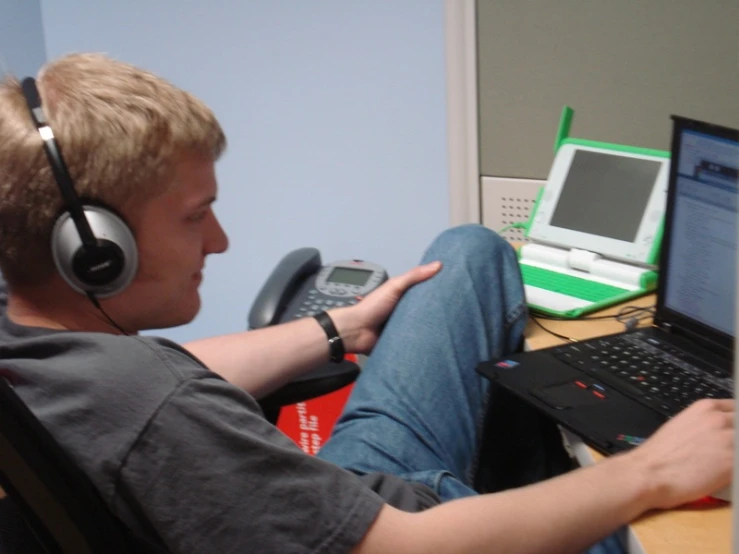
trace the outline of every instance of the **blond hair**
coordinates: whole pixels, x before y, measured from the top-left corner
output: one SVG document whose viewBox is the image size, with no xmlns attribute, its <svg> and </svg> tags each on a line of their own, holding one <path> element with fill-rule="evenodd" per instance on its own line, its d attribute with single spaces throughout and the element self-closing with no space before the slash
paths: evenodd
<svg viewBox="0 0 739 554">
<path fill-rule="evenodd" d="M 179 157 L 190 154 L 210 156 L 215 161 L 226 147 L 225 136 L 213 113 L 203 102 L 154 74 L 100 54 L 73 54 L 47 64 L 39 75 L 38 86 L 43 102 L 43 110 L 52 128 L 80 199 L 108 206 L 122 215 L 166 190 Z M 10 76 L 0 83 L 0 269 L 9 283 L 36 283 L 45 281 L 54 270 L 49 242 L 54 221 L 63 209 L 62 199 L 42 147 L 42 141 L 33 124 L 18 80 Z"/>
</svg>

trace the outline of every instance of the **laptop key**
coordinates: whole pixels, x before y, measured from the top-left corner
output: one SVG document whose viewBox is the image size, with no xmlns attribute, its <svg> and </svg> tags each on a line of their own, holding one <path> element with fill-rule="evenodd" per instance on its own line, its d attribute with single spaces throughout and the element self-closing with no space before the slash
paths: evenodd
<svg viewBox="0 0 739 554">
<path fill-rule="evenodd" d="M 730 377 L 730 371 L 723 368 L 720 368 L 715 366 L 709 365 L 705 370 L 714 376 L 722 379 Z"/>
<path fill-rule="evenodd" d="M 643 391 L 639 389 L 638 385 L 632 384 L 615 375 L 606 369 L 596 368 L 592 366 L 582 367 L 585 372 L 606 384 L 611 386 L 618 390 L 623 391 L 636 397 L 640 397 L 644 395 Z"/>
<path fill-rule="evenodd" d="M 562 346 L 552 351 L 555 357 L 571 366 L 579 369 L 607 385 L 639 400 L 666 416 L 672 416 L 698 399 L 706 397 L 711 398 L 731 397 L 731 395 L 707 381 L 699 377 L 697 372 L 690 367 L 686 368 L 684 363 L 668 361 L 636 344 L 619 344 L 618 339 L 603 338 L 592 343 L 581 343 Z"/>
<path fill-rule="evenodd" d="M 676 404 L 668 400 L 656 396 L 644 395 L 640 400 L 663 415 L 671 417 L 680 411 L 680 407 Z"/>
</svg>

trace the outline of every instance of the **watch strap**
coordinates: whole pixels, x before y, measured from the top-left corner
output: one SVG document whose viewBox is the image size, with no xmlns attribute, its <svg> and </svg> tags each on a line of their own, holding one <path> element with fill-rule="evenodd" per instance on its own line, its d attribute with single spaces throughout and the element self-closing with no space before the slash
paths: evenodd
<svg viewBox="0 0 739 554">
<path fill-rule="evenodd" d="M 323 329 L 327 336 L 330 350 L 330 362 L 337 363 L 343 361 L 346 352 L 343 341 L 336 328 L 332 319 L 326 311 L 322 311 L 312 316 L 316 319 Z"/>
</svg>

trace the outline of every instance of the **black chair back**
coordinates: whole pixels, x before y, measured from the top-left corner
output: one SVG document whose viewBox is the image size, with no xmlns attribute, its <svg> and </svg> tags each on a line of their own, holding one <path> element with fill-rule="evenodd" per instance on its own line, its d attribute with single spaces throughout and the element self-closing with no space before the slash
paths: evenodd
<svg viewBox="0 0 739 554">
<path fill-rule="evenodd" d="M 0 501 L 0 553 L 7 554 L 44 552 L 51 554 L 78 554 L 165 553 L 164 549 L 133 536 L 110 511 L 89 479 L 64 451 L 22 401 L 6 379 L 0 376 L 0 485 L 8 496 Z"/>
</svg>

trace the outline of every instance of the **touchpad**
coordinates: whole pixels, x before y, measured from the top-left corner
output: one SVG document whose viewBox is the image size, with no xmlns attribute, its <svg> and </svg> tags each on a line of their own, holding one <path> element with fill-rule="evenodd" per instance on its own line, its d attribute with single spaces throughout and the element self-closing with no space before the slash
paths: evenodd
<svg viewBox="0 0 739 554">
<path fill-rule="evenodd" d="M 579 381 L 568 381 L 568 382 L 551 385 L 530 391 L 533 395 L 551 407 L 558 410 L 564 410 L 596 404 L 605 400 L 605 394 L 589 385 Z"/>
</svg>

